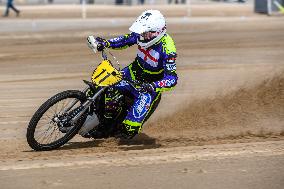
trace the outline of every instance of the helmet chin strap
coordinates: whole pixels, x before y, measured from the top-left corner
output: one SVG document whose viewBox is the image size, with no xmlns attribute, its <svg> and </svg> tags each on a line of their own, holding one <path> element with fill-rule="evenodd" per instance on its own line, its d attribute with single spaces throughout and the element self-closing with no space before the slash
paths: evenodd
<svg viewBox="0 0 284 189">
<path fill-rule="evenodd" d="M 147 43 L 144 43 L 140 41 L 139 40 L 138 38 L 137 41 L 138 45 L 145 49 L 146 49 L 155 44 L 166 34 L 166 28 L 162 33 L 152 40 Z"/>
</svg>

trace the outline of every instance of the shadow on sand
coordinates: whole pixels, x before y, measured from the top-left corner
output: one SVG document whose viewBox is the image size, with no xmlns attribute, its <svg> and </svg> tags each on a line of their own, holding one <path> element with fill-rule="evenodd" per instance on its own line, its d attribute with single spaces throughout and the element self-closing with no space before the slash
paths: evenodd
<svg viewBox="0 0 284 189">
<path fill-rule="evenodd" d="M 82 142 L 68 142 L 67 144 L 57 150 L 68 150 L 73 149 L 90 148 L 94 148 L 98 147 L 103 148 L 116 149 L 126 151 L 131 150 L 135 150 L 152 149 L 161 147 L 161 144 L 158 143 L 156 139 L 149 136 L 143 133 L 141 133 L 130 140 L 122 139 L 111 138 L 105 139 L 99 139 L 90 141 Z"/>
</svg>

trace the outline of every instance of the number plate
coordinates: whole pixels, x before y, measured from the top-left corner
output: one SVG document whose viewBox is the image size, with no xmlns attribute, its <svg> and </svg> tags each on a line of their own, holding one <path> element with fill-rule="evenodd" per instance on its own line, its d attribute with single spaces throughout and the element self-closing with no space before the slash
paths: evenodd
<svg viewBox="0 0 284 189">
<path fill-rule="evenodd" d="M 94 71 L 92 76 L 92 80 L 96 85 L 101 86 L 107 86 L 115 84 L 122 80 L 122 75 L 118 70 L 114 68 L 108 60 L 104 60 Z"/>
</svg>

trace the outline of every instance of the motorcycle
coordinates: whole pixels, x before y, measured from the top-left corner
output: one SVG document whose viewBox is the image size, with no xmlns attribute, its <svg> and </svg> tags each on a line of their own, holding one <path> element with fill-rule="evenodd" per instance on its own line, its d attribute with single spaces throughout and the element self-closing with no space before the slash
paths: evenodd
<svg viewBox="0 0 284 189">
<path fill-rule="evenodd" d="M 119 67 L 117 70 L 108 58 L 108 54 L 112 56 L 119 66 L 119 63 L 116 58 L 105 48 L 101 53 L 102 61 L 93 72 L 91 82 L 84 80 L 84 82 L 87 86 L 82 90 L 67 90 L 54 95 L 41 105 L 32 117 L 28 125 L 26 136 L 27 142 L 31 148 L 37 151 L 44 151 L 57 149 L 65 144 L 75 136 L 78 134 L 86 138 L 91 138 L 89 131 L 96 131 L 96 128 L 101 127 L 105 127 L 107 132 L 111 132 L 109 136 L 113 136 L 114 130 L 115 129 L 115 133 L 120 133 L 119 127 L 127 114 L 128 109 L 131 107 L 134 101 L 131 97 L 121 93 L 113 87 L 120 82 L 126 82 L 133 87 L 140 93 L 145 93 L 140 86 L 144 83 L 137 81 L 131 81 L 123 78 L 123 74 Z M 106 112 L 106 106 L 111 107 L 115 110 L 111 112 Z M 106 103 L 106 98 L 111 98 L 111 104 Z M 111 96 L 106 97 L 107 94 Z M 96 53 L 96 50 L 92 50 Z"/>
</svg>

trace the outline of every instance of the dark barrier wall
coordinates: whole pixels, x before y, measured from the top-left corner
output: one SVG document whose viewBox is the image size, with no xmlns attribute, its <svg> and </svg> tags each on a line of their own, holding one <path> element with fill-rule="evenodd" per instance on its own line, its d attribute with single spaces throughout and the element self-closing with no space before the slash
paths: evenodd
<svg viewBox="0 0 284 189">
<path fill-rule="evenodd" d="M 116 4 L 120 5 L 123 4 L 123 0 L 116 0 Z"/>
<path fill-rule="evenodd" d="M 284 0 L 259 0 L 255 0 L 255 5 L 254 3 L 255 7 L 254 5 L 255 12 L 260 13 L 270 14 L 276 13 L 280 10 L 279 9 L 275 4 L 275 1 L 277 1 L 280 5 L 284 6 Z"/>
<path fill-rule="evenodd" d="M 268 13 L 268 4 L 267 0 L 255 0 L 255 5 L 254 3 L 255 7 L 254 5 L 255 12 L 260 13 Z"/>
</svg>

